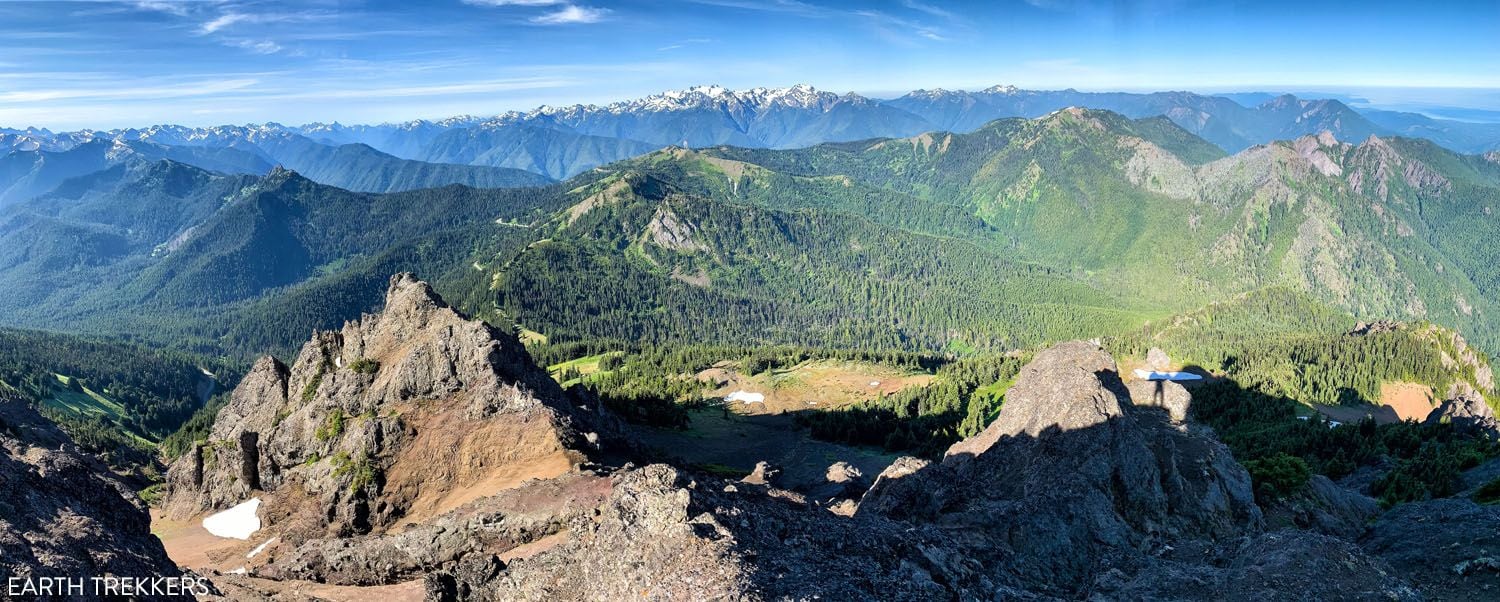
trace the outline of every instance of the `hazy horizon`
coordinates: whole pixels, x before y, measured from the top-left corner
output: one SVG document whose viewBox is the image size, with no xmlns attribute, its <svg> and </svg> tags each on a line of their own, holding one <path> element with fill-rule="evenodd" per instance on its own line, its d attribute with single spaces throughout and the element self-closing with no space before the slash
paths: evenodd
<svg viewBox="0 0 1500 602">
<path fill-rule="evenodd" d="M 0 126 L 106 129 L 168 123 L 189 125 L 322 122 L 377 123 L 468 114 L 490 115 L 544 105 L 602 104 L 705 83 L 737 89 L 807 83 L 831 91 L 867 94 L 935 87 L 972 89 L 1003 83 L 1027 89 L 1240 91 L 1244 92 L 1422 90 L 1417 99 L 1372 100 L 1372 108 L 1459 109 L 1500 112 L 1500 78 L 1491 67 L 1500 57 L 1500 14 L 1482 2 L 1446 3 L 1417 10 L 1389 1 L 1351 7 L 1335 2 L 1017 0 L 987 3 L 938 1 L 745 0 L 445 0 L 417 5 L 383 0 L 57 0 L 0 3 Z"/>
</svg>

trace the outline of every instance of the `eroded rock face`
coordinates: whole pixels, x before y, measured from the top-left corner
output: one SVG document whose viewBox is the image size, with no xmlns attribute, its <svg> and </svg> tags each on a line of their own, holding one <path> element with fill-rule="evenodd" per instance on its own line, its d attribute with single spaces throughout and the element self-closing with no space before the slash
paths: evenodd
<svg viewBox="0 0 1500 602">
<path fill-rule="evenodd" d="M 1380 514 L 1381 510 L 1377 502 L 1372 498 L 1340 486 L 1323 475 L 1313 475 L 1304 490 L 1265 508 L 1268 526 L 1275 528 L 1290 528 L 1303 529 L 1351 540 L 1357 539 L 1364 531 L 1369 521 Z"/>
<path fill-rule="evenodd" d="M 1494 439 L 1500 439 L 1500 421 L 1480 394 L 1465 386 L 1449 392 L 1456 394 L 1443 402 L 1431 411 L 1424 422 L 1431 424 L 1444 423 L 1452 424 L 1455 430 L 1464 434 L 1484 436 Z"/>
<path fill-rule="evenodd" d="M 405 273 L 392 278 L 383 311 L 346 324 L 341 331 L 315 333 L 290 368 L 270 357 L 258 361 L 219 415 L 201 456 L 181 458 L 169 470 L 166 509 L 180 519 L 233 505 L 253 496 L 267 497 L 262 512 L 288 542 L 378 532 L 397 523 L 424 520 L 530 479 L 564 475 L 584 461 L 590 446 L 585 435 L 605 418 L 570 404 L 570 397 L 533 363 L 515 338 L 453 312 L 426 284 Z"/>
<path fill-rule="evenodd" d="M 9 399 L 0 391 L 0 575 L 6 578 L 61 577 L 86 580 L 105 575 L 140 578 L 175 577 L 183 574 L 168 557 L 160 541 L 151 533 L 149 512 L 132 490 L 99 460 L 79 450 L 65 434 L 21 400 Z"/>
<path fill-rule="evenodd" d="M 546 480 L 535 480 L 475 501 L 421 524 L 409 526 L 395 533 L 315 540 L 293 548 L 274 551 L 268 563 L 255 569 L 256 576 L 278 579 L 295 579 L 345 585 L 379 585 L 420 579 L 434 572 L 466 570 L 461 564 L 467 557 L 497 558 L 524 553 L 524 546 L 558 536 L 573 520 L 592 515 L 611 491 L 610 478 L 581 472 Z"/>
<path fill-rule="evenodd" d="M 1145 570 L 1130 578 L 1122 573 L 1107 574 L 1096 586 L 1091 599 L 1104 600 L 1221 600 L 1241 602 L 1259 602 L 1267 600 L 1386 600 L 1400 602 L 1413 602 L 1425 599 L 1418 591 L 1397 577 L 1389 564 L 1368 554 L 1349 541 L 1307 531 L 1283 530 L 1229 541 L 1206 551 L 1192 550 L 1192 555 L 1173 552 L 1154 560 Z"/>
<path fill-rule="evenodd" d="M 1191 394 L 1180 383 L 1162 380 L 1152 381 L 1133 380 L 1128 385 L 1129 394 L 1133 404 L 1140 407 L 1155 407 L 1166 411 L 1169 418 L 1174 422 L 1181 423 L 1186 421 L 1191 404 Z"/>
</svg>

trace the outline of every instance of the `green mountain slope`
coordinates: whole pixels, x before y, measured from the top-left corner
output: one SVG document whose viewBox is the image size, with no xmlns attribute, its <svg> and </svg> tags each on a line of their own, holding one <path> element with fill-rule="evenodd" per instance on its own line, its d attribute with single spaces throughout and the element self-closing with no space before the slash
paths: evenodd
<svg viewBox="0 0 1500 602">
<path fill-rule="evenodd" d="M 1271 287 L 1302 291 L 1361 318 L 1425 319 L 1457 328 L 1484 349 L 1495 348 L 1495 267 L 1486 240 L 1496 226 L 1487 210 L 1498 188 L 1494 163 L 1410 141 L 1373 139 L 1355 146 L 1316 136 L 1261 146 L 1228 157 L 1164 119 L 1133 120 L 1102 111 L 1064 110 L 1036 120 L 1002 119 L 968 135 L 940 134 L 824 145 L 795 150 L 671 148 L 594 170 L 556 186 L 507 190 L 450 187 L 393 194 L 350 193 L 282 170 L 262 179 L 215 176 L 184 166 L 104 172 L 66 184 L 56 194 L 0 215 L 0 281 L 16 293 L 1 300 L 10 323 L 135 334 L 197 349 L 249 354 L 294 343 L 311 327 L 329 327 L 369 309 L 390 271 L 417 270 L 468 311 L 502 323 L 512 319 L 561 341 L 598 338 L 653 342 L 700 340 L 740 344 L 788 343 L 934 351 L 1016 347 L 1056 338 L 1094 336 Z"/>
<path fill-rule="evenodd" d="M 969 347 L 1002 348 L 1087 334 L 1101 327 L 1120 327 L 1141 319 L 1133 304 L 1047 269 L 1008 260 L 1004 255 L 966 241 L 896 229 L 834 208 L 773 209 L 694 196 L 651 176 L 626 170 L 576 191 L 579 203 L 557 217 L 553 231 L 503 267 L 495 278 L 502 308 L 524 325 L 559 340 L 601 338 L 651 342 L 704 341 L 744 344 L 791 343 L 873 349 Z"/>
<path fill-rule="evenodd" d="M 712 172 L 712 162 L 734 162 L 734 169 L 716 169 L 733 192 L 770 182 L 756 168 L 800 177 L 799 190 L 781 190 L 779 199 L 808 199 L 823 194 L 811 183 L 844 177 L 851 187 L 874 186 L 944 207 L 958 206 L 985 223 L 991 242 L 1025 260 L 1070 272 L 1102 288 L 1170 310 L 1184 310 L 1261 287 L 1286 286 L 1312 292 L 1360 316 L 1430 319 L 1457 327 L 1486 346 L 1496 343 L 1493 249 L 1481 242 L 1496 228 L 1493 216 L 1482 213 L 1497 193 L 1493 163 L 1448 152 L 1430 144 L 1374 138 L 1356 146 L 1314 136 L 1257 147 L 1196 166 L 1178 153 L 1202 160 L 1214 155 L 1200 141 L 1158 119 L 1146 124 L 1101 111 L 1065 110 L 1037 120 L 1001 120 L 969 135 L 938 134 L 782 151 L 727 148 L 704 149 L 698 167 L 678 167 L 675 172 Z"/>
</svg>

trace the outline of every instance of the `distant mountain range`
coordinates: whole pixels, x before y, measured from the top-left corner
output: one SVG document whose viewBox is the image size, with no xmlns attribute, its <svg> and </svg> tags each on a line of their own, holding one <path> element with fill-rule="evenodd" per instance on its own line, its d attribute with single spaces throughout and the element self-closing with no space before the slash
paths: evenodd
<svg viewBox="0 0 1500 602">
<path fill-rule="evenodd" d="M 544 106 L 528 112 L 510 112 L 490 118 L 468 116 L 375 125 L 309 124 L 301 126 L 266 125 L 195 128 L 167 125 L 138 129 L 55 133 L 42 129 L 0 129 L 0 151 L 61 152 L 95 141 L 143 142 L 172 147 L 234 148 L 290 168 L 320 182 L 359 191 L 389 192 L 456 183 L 484 187 L 534 185 L 541 181 L 518 170 L 557 180 L 667 146 L 702 148 L 724 145 L 751 148 L 790 149 L 830 142 L 909 136 L 934 131 L 969 133 L 994 120 L 1011 117 L 1038 117 L 1069 106 L 1109 110 L 1133 118 L 1162 116 L 1230 153 L 1260 144 L 1328 131 L 1341 141 L 1358 143 L 1372 135 L 1421 137 L 1460 153 L 1479 153 L 1500 149 L 1500 124 L 1433 119 L 1416 113 L 1354 109 L 1335 99 L 1300 99 L 1290 95 L 1248 94 L 1209 96 L 1186 92 L 1122 93 L 1024 90 L 1002 85 L 978 91 L 918 90 L 895 99 L 879 100 L 852 94 L 839 95 L 802 85 L 736 91 L 717 86 L 700 86 L 607 105 Z M 209 169 L 259 173 L 253 160 L 243 158 L 227 164 L 224 159 L 179 152 L 182 161 Z M 41 193 L 51 180 L 44 176 L 8 194 L 9 199 Z M 25 178 L 6 167 L 7 180 Z M 445 165 L 432 167 L 400 160 Z"/>
</svg>

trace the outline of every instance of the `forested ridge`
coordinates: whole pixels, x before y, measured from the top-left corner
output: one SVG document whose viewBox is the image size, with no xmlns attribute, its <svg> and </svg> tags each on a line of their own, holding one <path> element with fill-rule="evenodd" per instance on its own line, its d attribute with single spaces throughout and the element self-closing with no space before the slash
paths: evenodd
<svg viewBox="0 0 1500 602">
<path fill-rule="evenodd" d="M 0 329 L 0 389 L 27 400 L 63 427 L 75 441 L 122 471 L 144 471 L 149 474 L 155 461 L 155 444 L 170 437 L 211 398 L 235 387 L 242 370 L 237 364 L 175 351 L 154 349 L 118 342 L 33 331 Z"/>
</svg>

